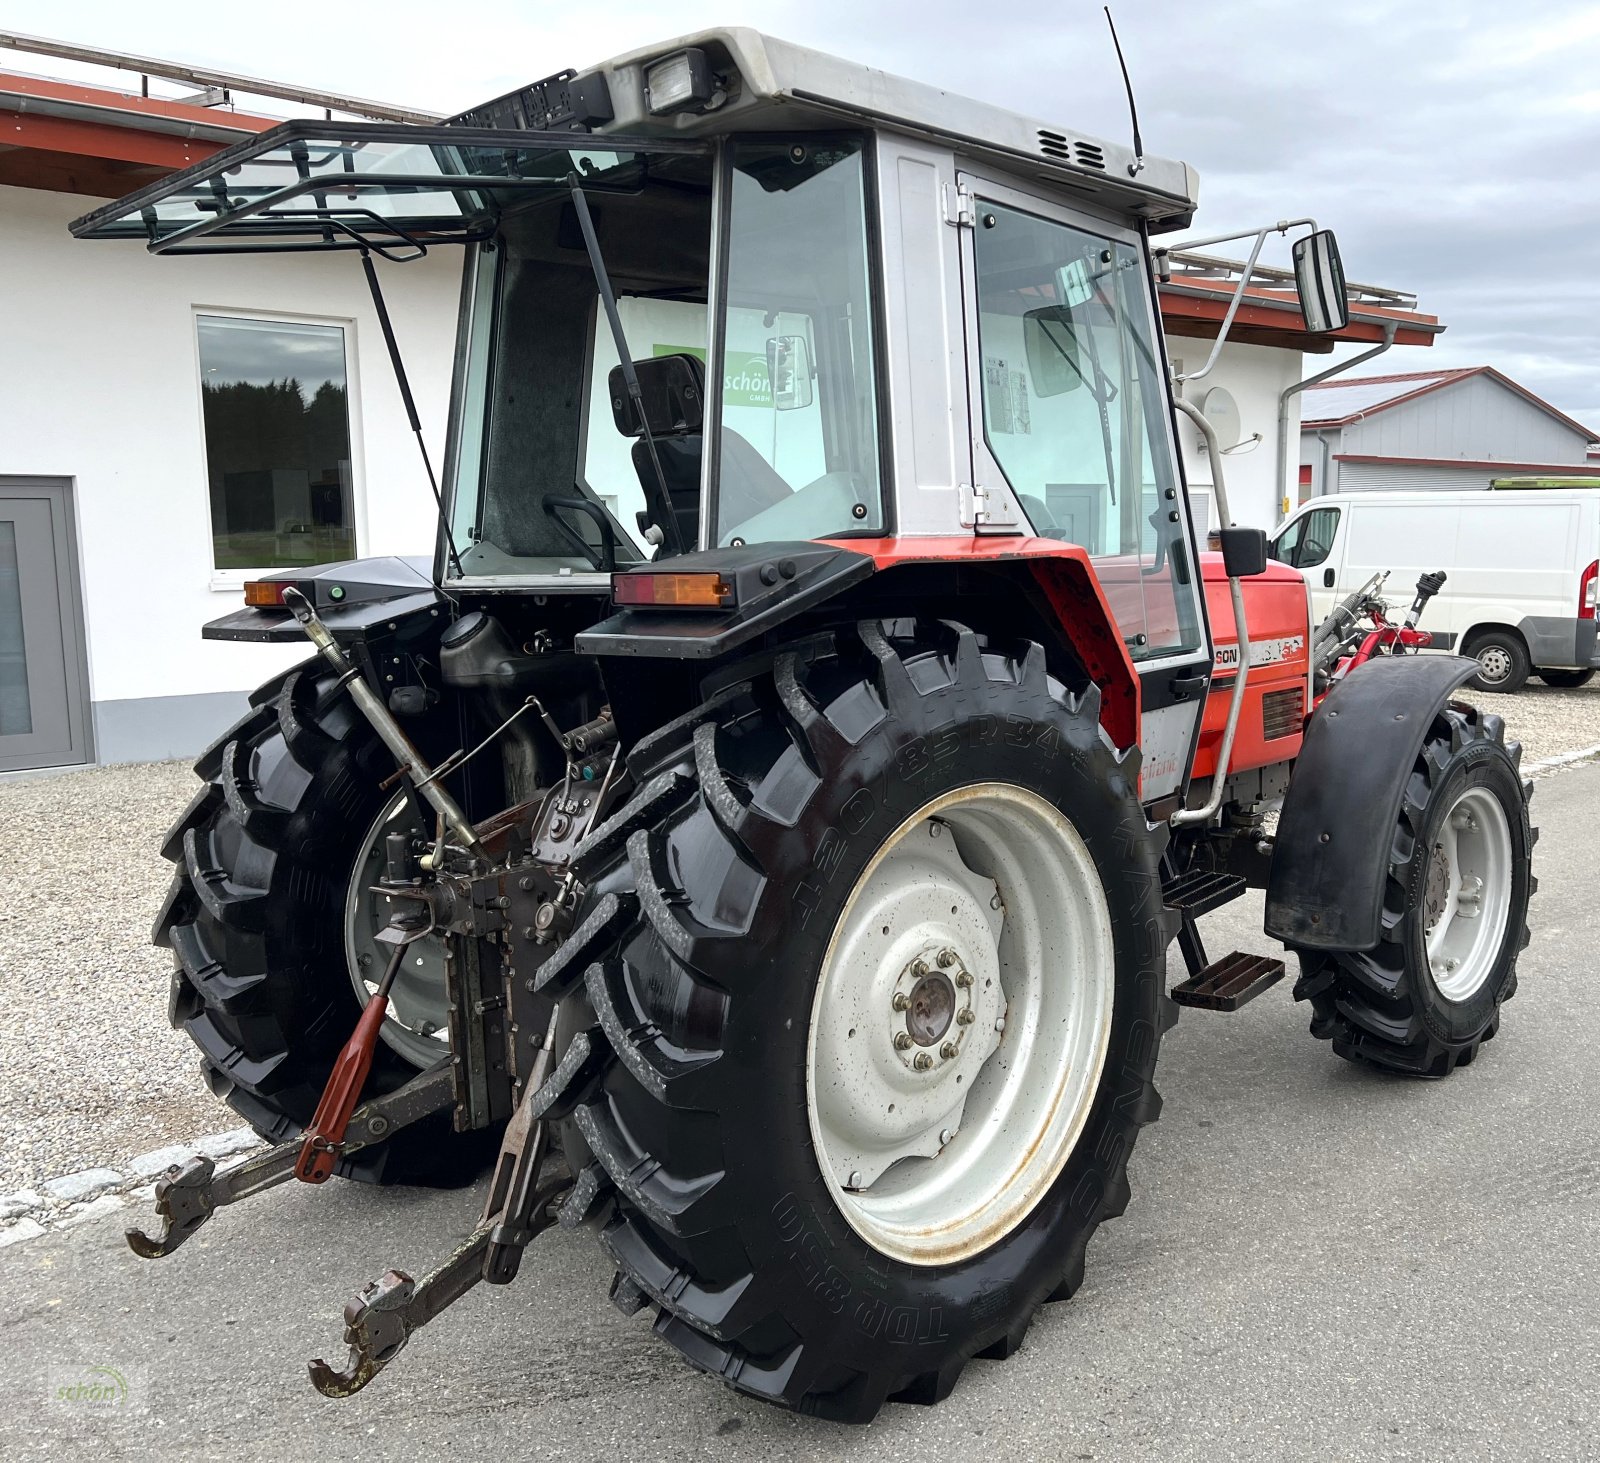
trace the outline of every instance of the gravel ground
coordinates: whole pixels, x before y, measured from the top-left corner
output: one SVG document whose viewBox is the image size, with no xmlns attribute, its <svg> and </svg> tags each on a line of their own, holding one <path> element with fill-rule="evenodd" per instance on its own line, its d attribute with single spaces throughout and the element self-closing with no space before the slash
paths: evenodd
<svg viewBox="0 0 1600 1463">
<path fill-rule="evenodd" d="M 13 848 L 49 850 L 28 861 L 0 911 L 0 985 L 12 1015 L 0 1028 L 0 1067 L 5 1085 L 0 1105 L 0 1193 L 98 1164 L 115 1165 L 147 1150 L 238 1126 L 238 1119 L 203 1087 L 190 1041 L 167 1026 L 168 954 L 148 945 L 149 931 L 171 872 L 156 853 L 163 834 L 197 786 L 187 763 L 167 762 L 0 782 L 0 824 Z M 1472 698 L 1503 715 L 1527 763 L 1600 744 L 1599 681 L 1579 690 L 1557 691 L 1533 682 L 1518 696 L 1480 695 Z"/>
<path fill-rule="evenodd" d="M 0 828 L 22 857 L 0 912 L 0 988 L 10 1015 L 0 1028 L 0 1193 L 71 1171 L 121 1160 L 166 1144 L 237 1126 L 239 1121 L 200 1082 L 193 1043 L 166 1024 L 169 954 L 149 945 L 149 932 L 171 874 L 158 852 L 163 834 L 198 786 L 187 762 L 110 767 L 0 783 Z"/>
<path fill-rule="evenodd" d="M 1508 738 L 1522 741 L 1525 762 L 1531 762 L 1600 744 L 1600 676 L 1585 687 L 1571 690 L 1552 689 L 1533 679 L 1516 695 L 1465 692 L 1465 699 L 1501 715 L 1506 721 Z"/>
</svg>

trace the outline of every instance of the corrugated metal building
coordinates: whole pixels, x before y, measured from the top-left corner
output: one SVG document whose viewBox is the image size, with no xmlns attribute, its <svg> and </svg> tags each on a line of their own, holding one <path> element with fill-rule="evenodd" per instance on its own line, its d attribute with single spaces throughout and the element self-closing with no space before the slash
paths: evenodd
<svg viewBox="0 0 1600 1463">
<path fill-rule="evenodd" d="M 1600 483 L 1600 462 L 1589 456 L 1589 447 L 1600 437 L 1492 367 L 1474 367 L 1334 380 L 1305 390 L 1301 427 L 1301 499 L 1328 493 L 1379 490 L 1485 490 L 1495 478 L 1532 475 L 1594 476 Z"/>
</svg>

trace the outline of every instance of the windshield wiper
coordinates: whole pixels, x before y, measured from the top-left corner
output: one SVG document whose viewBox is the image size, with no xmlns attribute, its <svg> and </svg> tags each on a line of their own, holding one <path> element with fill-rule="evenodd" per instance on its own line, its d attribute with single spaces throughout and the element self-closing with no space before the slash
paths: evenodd
<svg viewBox="0 0 1600 1463">
<path fill-rule="evenodd" d="M 599 246 L 587 200 L 576 172 L 568 174 L 568 185 L 601 301 L 606 313 L 627 392 L 634 408 L 655 480 L 655 492 L 645 489 L 652 517 L 661 535 L 662 545 L 668 554 L 682 554 L 685 549 L 655 440 L 651 432 L 639 382 L 618 311 L 615 296 Z"/>
</svg>

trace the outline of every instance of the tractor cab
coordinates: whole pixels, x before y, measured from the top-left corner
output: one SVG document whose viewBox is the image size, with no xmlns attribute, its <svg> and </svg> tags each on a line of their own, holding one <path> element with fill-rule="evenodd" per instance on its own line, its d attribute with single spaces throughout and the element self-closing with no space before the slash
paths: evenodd
<svg viewBox="0 0 1600 1463">
<path fill-rule="evenodd" d="M 1206 662 L 1202 602 L 1173 436 L 1145 235 L 1189 222 L 1197 184 L 1188 168 L 744 31 L 726 29 L 536 84 L 437 127 L 291 121 L 77 222 L 80 237 L 142 239 L 154 253 L 324 249 L 359 252 L 376 281 L 433 248 L 462 246 L 464 283 L 436 573 L 451 591 L 608 590 L 612 573 L 674 554 L 773 543 L 1041 537 L 1080 545 L 1094 562 L 1129 656 L 1140 668 Z"/>
</svg>

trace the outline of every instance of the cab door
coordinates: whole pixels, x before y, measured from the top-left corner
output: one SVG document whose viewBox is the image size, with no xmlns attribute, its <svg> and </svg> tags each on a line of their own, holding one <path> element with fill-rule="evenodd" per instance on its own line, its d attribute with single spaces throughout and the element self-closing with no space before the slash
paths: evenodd
<svg viewBox="0 0 1600 1463">
<path fill-rule="evenodd" d="M 1029 532 L 1078 545 L 1088 551 L 1114 620 L 1141 680 L 1143 795 L 1148 800 L 1178 789 L 1187 773 L 1210 655 L 1194 543 L 1172 435 L 1168 387 L 1143 240 L 1109 217 L 1062 205 L 976 173 L 961 173 L 963 275 L 973 483 L 989 513 L 986 531 Z"/>
</svg>

